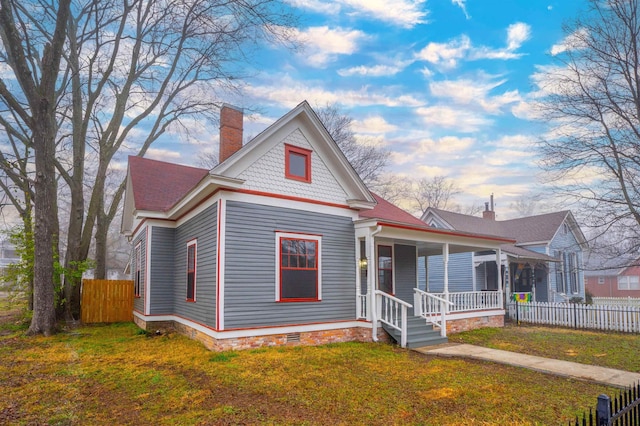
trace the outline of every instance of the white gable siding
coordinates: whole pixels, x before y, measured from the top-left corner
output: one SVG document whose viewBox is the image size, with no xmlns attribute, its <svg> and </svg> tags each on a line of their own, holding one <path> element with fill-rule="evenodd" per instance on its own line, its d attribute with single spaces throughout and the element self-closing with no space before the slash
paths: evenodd
<svg viewBox="0 0 640 426">
<path fill-rule="evenodd" d="M 281 142 L 276 145 L 239 175 L 236 177 L 245 180 L 243 189 L 286 195 L 339 204 L 346 204 L 347 195 L 326 165 L 300 130 L 298 129 L 291 133 Z M 311 183 L 301 182 L 285 178 L 285 143 L 307 149 L 312 150 Z"/>
</svg>

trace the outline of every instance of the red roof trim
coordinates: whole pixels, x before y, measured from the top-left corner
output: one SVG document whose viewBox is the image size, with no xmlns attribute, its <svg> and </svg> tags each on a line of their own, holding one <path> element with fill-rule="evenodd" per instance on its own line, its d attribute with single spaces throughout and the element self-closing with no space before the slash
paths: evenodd
<svg viewBox="0 0 640 426">
<path fill-rule="evenodd" d="M 478 239 L 482 239 L 501 242 L 506 243 L 515 243 L 515 240 L 502 238 L 498 237 L 487 236 L 478 234 L 471 234 L 445 230 L 437 228 L 429 227 L 425 225 L 424 227 L 418 226 L 414 226 L 399 224 L 384 222 L 378 222 L 378 225 L 393 228 L 412 230 L 438 234 L 444 235 L 466 237 Z"/>
</svg>

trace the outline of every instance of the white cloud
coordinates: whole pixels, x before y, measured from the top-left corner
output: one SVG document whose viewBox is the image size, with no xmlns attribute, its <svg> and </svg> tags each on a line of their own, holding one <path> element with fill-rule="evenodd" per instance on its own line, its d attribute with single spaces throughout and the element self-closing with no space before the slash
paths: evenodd
<svg viewBox="0 0 640 426">
<path fill-rule="evenodd" d="M 467 20 L 471 18 L 466 9 L 466 0 L 451 0 L 453 4 L 459 7 L 463 12 Z"/>
<path fill-rule="evenodd" d="M 506 80 L 491 81 L 490 77 L 481 75 L 473 80 L 469 79 L 449 80 L 434 82 L 430 83 L 429 87 L 432 95 L 436 97 L 450 99 L 458 104 L 465 105 L 476 105 L 480 106 L 488 113 L 496 114 L 500 112 L 503 106 L 517 102 L 521 100 L 521 98 L 517 91 L 508 91 L 496 96 L 489 95 L 492 90 L 506 82 Z"/>
<path fill-rule="evenodd" d="M 350 15 L 363 16 L 406 28 L 411 28 L 418 24 L 425 23 L 428 12 L 424 7 L 425 0 L 338 0 L 332 1 L 310 0 L 286 0 L 293 6 L 331 15 L 336 15 L 342 12 Z"/>
<path fill-rule="evenodd" d="M 531 34 L 531 27 L 527 24 L 520 22 L 509 25 L 507 32 L 507 50 L 512 51 L 519 49 L 523 43 L 529 39 Z"/>
<path fill-rule="evenodd" d="M 475 143 L 475 139 L 470 137 L 445 136 L 436 139 L 430 138 L 425 138 L 409 144 L 400 147 L 396 145 L 396 150 L 392 152 L 391 159 L 394 164 L 399 165 L 410 163 L 424 165 L 443 164 L 465 155 L 470 151 Z"/>
<path fill-rule="evenodd" d="M 511 59 L 516 59 L 524 55 L 516 51 L 530 38 L 531 32 L 531 27 L 527 24 L 519 22 L 510 25 L 507 29 L 506 47 L 497 49 L 485 46 L 476 47 L 472 45 L 471 41 L 467 35 L 462 35 L 445 43 L 441 43 L 431 42 L 415 55 L 416 59 L 426 61 L 435 65 L 440 68 L 447 70 L 455 68 L 460 60 L 500 59 L 504 60 Z"/>
<path fill-rule="evenodd" d="M 455 109 L 448 106 L 419 107 L 416 112 L 422 119 L 425 124 L 436 127 L 455 129 L 458 131 L 468 133 L 476 131 L 482 127 L 491 124 L 491 120 L 484 117 L 473 112 L 460 109 Z"/>
<path fill-rule="evenodd" d="M 564 52 L 568 50 L 573 50 L 580 49 L 585 47 L 584 39 L 588 36 L 587 30 L 583 28 L 577 30 L 571 34 L 567 35 L 560 43 L 554 44 L 551 48 L 550 53 L 555 56 Z"/>
<path fill-rule="evenodd" d="M 346 106 L 364 106 L 379 105 L 391 107 L 396 107 L 400 106 L 413 107 L 424 105 L 424 102 L 411 95 L 396 95 L 397 88 L 376 87 L 374 91 L 370 86 L 364 86 L 357 90 L 347 90 L 329 91 L 316 84 L 293 80 L 288 76 L 278 75 L 258 86 L 247 85 L 244 92 L 249 96 L 255 97 L 260 101 L 265 101 L 288 108 L 293 108 L 304 99 L 319 105 L 336 103 Z"/>
<path fill-rule="evenodd" d="M 350 55 L 357 51 L 359 42 L 367 36 L 362 31 L 356 30 L 338 28 L 332 29 L 326 26 L 312 27 L 303 30 L 292 30 L 294 38 L 303 44 L 304 48 L 301 56 L 305 58 L 308 64 L 315 67 L 322 67 L 336 59 L 338 55 Z"/>
<path fill-rule="evenodd" d="M 321 13 L 334 15 L 339 13 L 341 9 L 339 3 L 320 0 L 287 0 L 288 3 L 293 6 L 299 8 L 307 9 L 312 11 Z"/>
<path fill-rule="evenodd" d="M 433 71 L 426 67 L 423 67 L 420 71 L 420 72 L 425 78 L 426 79 L 433 77 L 434 73 Z"/>
<path fill-rule="evenodd" d="M 526 41 L 531 37 L 531 27 L 527 24 L 519 22 L 520 23 L 511 24 L 507 29 L 507 47 L 500 49 L 494 49 L 486 47 L 480 47 L 470 54 L 471 59 L 504 59 L 502 60 L 515 59 L 520 57 L 524 54 L 516 52 L 522 45 Z"/>
<path fill-rule="evenodd" d="M 389 123 L 381 116 L 371 116 L 361 121 L 359 120 L 354 120 L 352 123 L 352 127 L 355 132 L 368 134 L 385 133 L 391 132 L 397 130 L 397 126 Z"/>
<path fill-rule="evenodd" d="M 402 71 L 410 63 L 405 62 L 403 63 L 398 63 L 394 65 L 384 65 L 364 66 L 360 66 L 342 69 L 337 71 L 339 75 L 344 76 L 351 76 L 355 75 L 372 77 L 391 76 L 396 74 Z"/>
<path fill-rule="evenodd" d="M 446 43 L 441 43 L 431 42 L 419 52 L 416 55 L 416 59 L 423 60 L 446 69 L 455 68 L 459 60 L 465 57 L 467 53 L 471 48 L 471 42 L 468 36 L 463 35 Z"/>
<path fill-rule="evenodd" d="M 146 153 L 144 157 L 163 161 L 167 161 L 169 159 L 176 159 L 181 158 L 181 153 L 176 151 L 164 149 L 154 148 L 149 148 Z"/>
</svg>

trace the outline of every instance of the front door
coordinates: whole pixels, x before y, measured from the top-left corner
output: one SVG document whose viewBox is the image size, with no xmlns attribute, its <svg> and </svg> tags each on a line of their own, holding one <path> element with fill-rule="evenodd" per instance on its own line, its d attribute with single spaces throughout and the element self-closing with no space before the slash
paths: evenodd
<svg viewBox="0 0 640 426">
<path fill-rule="evenodd" d="M 377 288 L 380 290 L 393 295 L 393 250 L 392 246 L 378 245 L 378 250 L 377 265 L 378 273 Z"/>
</svg>

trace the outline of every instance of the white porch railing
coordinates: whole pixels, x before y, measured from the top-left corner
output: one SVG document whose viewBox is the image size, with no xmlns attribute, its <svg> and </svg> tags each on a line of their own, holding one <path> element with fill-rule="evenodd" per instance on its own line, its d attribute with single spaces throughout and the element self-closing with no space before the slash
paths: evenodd
<svg viewBox="0 0 640 426">
<path fill-rule="evenodd" d="M 367 319 L 367 294 L 358 294 L 357 299 L 358 303 L 358 307 L 357 318 L 360 319 Z"/>
<path fill-rule="evenodd" d="M 431 323 L 440 328 L 441 337 L 446 337 L 446 318 L 447 310 L 454 304 L 439 295 L 425 292 L 417 288 L 414 288 L 414 315 L 425 318 L 427 322 Z"/>
<path fill-rule="evenodd" d="M 447 313 L 474 311 L 492 309 L 503 309 L 503 303 L 502 292 L 494 291 L 475 291 L 471 292 L 453 292 L 445 294 L 446 293 L 427 293 L 433 296 L 444 299 L 451 303 L 448 308 Z"/>
<path fill-rule="evenodd" d="M 380 290 L 375 291 L 376 298 L 377 316 L 380 321 L 401 332 L 401 347 L 406 347 L 407 339 L 407 309 L 412 307 L 412 305 Z"/>
</svg>

